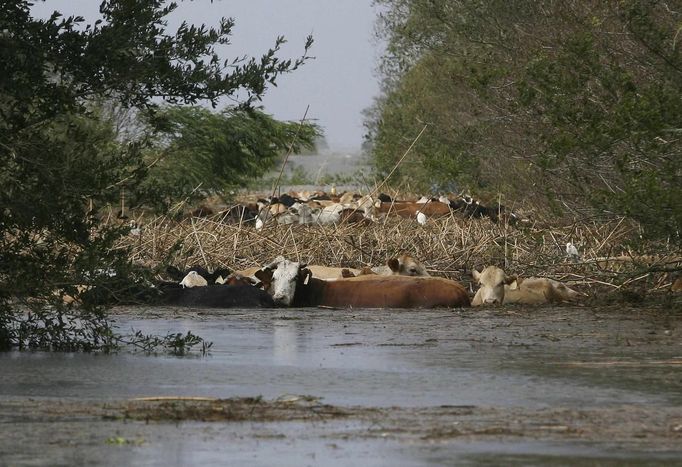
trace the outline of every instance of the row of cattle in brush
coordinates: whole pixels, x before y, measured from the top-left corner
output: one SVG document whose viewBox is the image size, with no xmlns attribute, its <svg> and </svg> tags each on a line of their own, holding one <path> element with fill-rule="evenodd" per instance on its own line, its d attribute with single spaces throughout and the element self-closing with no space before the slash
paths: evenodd
<svg viewBox="0 0 682 467">
<path fill-rule="evenodd" d="M 224 222 L 254 224 L 258 230 L 269 223 L 286 224 L 312 224 L 325 225 L 346 223 L 371 224 L 391 215 L 414 219 L 422 225 L 432 218 L 440 218 L 453 215 L 463 218 L 481 219 L 486 217 L 492 221 L 513 225 L 523 220 L 515 213 L 500 203 L 487 206 L 469 196 L 455 196 L 423 197 L 417 200 L 396 200 L 383 193 L 377 196 L 365 195 L 347 192 L 337 196 L 321 192 L 305 193 L 291 192 L 277 197 L 262 198 L 252 203 L 238 204 L 220 213 Z M 213 210 L 206 207 L 201 207 L 190 214 L 194 216 L 205 216 L 217 214 Z"/>
<path fill-rule="evenodd" d="M 201 268 L 189 270 L 180 281 L 160 284 L 160 302 L 166 305 L 228 308 L 233 307 L 251 308 L 280 306 L 291 307 L 383 308 L 446 308 L 517 303 L 522 304 L 540 304 L 579 300 L 582 294 L 555 280 L 544 278 L 524 278 L 508 276 L 504 271 L 494 266 L 489 266 L 481 272 L 473 271 L 473 280 L 480 286 L 472 300 L 467 289 L 459 282 L 429 275 L 424 265 L 408 254 L 387 261 L 387 265 L 364 269 L 336 268 L 291 261 L 280 256 L 267 265 L 234 272 L 224 277 L 217 271 L 211 273 Z M 172 273 L 176 280 L 180 279 L 181 273 L 176 270 Z"/>
</svg>

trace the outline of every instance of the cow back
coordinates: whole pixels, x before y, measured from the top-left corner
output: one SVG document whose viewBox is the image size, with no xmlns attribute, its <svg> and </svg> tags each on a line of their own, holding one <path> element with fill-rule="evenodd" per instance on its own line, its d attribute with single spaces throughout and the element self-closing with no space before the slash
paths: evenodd
<svg viewBox="0 0 682 467">
<path fill-rule="evenodd" d="M 166 305 L 194 307 L 227 308 L 247 308 L 274 307 L 275 305 L 272 298 L 269 294 L 258 288 L 252 286 L 238 285 L 210 285 L 205 287 L 187 288 L 177 288 L 165 290 L 161 295 L 160 299 L 160 303 Z"/>
<path fill-rule="evenodd" d="M 327 282 L 312 278 L 308 285 L 301 285 L 297 291 L 297 299 L 294 304 L 298 306 L 316 306 L 366 308 L 425 308 L 470 306 L 470 301 L 466 289 L 460 284 L 454 281 L 442 278 L 431 277 L 384 276 L 370 275 L 362 275 L 357 277 L 340 279 Z"/>
</svg>

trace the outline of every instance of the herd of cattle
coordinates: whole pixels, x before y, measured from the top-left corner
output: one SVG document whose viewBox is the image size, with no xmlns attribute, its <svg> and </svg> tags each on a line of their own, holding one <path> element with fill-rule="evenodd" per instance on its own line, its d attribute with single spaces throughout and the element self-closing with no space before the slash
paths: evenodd
<svg viewBox="0 0 682 467">
<path fill-rule="evenodd" d="M 195 268 L 185 273 L 173 268 L 167 272 L 176 280 L 163 282 L 158 285 L 161 304 L 203 307 L 276 307 L 395 308 L 419 308 L 458 307 L 513 303 L 530 304 L 552 303 L 578 300 L 582 294 L 555 280 L 543 278 L 520 278 L 507 276 L 504 271 L 494 266 L 489 266 L 481 272 L 474 270 L 473 278 L 480 287 L 472 300 L 465 286 L 453 280 L 430 276 L 422 264 L 409 255 L 402 255 L 388 261 L 386 265 L 362 270 L 309 265 L 279 257 L 267 265 L 227 274 L 227 271 L 215 271 L 211 273 L 202 268 Z"/>
<path fill-rule="evenodd" d="M 499 203 L 489 206 L 485 206 L 468 195 L 425 197 L 415 200 L 396 200 L 383 193 L 375 196 L 346 192 L 340 195 L 317 192 L 292 192 L 275 197 L 261 198 L 255 202 L 238 204 L 220 212 L 224 221 L 228 222 L 254 224 L 258 230 L 270 222 L 281 224 L 317 224 L 322 225 L 346 223 L 358 223 L 371 224 L 386 216 L 391 215 L 415 219 L 423 225 L 428 218 L 437 218 L 454 214 L 469 218 L 488 218 L 495 222 L 502 221 L 513 225 L 521 220 L 518 215 Z M 189 213 L 193 216 L 207 216 L 217 214 L 215 209 L 206 206 L 202 206 Z"/>
</svg>

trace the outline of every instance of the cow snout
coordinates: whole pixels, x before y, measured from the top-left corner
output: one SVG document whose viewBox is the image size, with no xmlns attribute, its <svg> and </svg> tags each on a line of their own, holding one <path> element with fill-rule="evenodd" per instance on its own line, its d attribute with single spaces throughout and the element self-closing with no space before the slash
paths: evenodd
<svg viewBox="0 0 682 467">
<path fill-rule="evenodd" d="M 274 301 L 276 305 L 283 306 L 289 306 L 291 303 L 291 297 L 286 294 L 277 294 L 277 293 L 273 295 L 273 301 Z"/>
</svg>

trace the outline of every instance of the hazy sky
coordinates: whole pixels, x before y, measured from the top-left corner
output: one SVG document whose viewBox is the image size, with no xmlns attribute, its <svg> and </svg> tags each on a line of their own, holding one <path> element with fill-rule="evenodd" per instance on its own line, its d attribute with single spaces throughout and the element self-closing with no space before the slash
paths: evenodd
<svg viewBox="0 0 682 467">
<path fill-rule="evenodd" d="M 373 98 L 379 91 L 374 71 L 379 52 L 372 35 L 375 13 L 370 0 L 213 0 L 178 1 L 179 7 L 170 19 L 169 27 L 174 30 L 183 20 L 197 24 L 216 25 L 219 17 L 233 17 L 236 21 L 231 44 L 222 50 L 222 59 L 245 55 L 259 57 L 273 45 L 277 36 L 283 35 L 287 40 L 280 57 L 296 57 L 302 53 L 306 35 L 313 34 L 315 42 L 309 54 L 316 57 L 294 73 L 281 77 L 277 86 L 268 91 L 263 101 L 264 110 L 279 119 L 299 121 L 302 117 L 307 105 L 311 105 L 307 116 L 323 127 L 329 145 L 334 149 L 355 150 L 362 144 L 362 110 L 371 104 Z M 98 17 L 99 0 L 48 0 L 44 2 L 37 1 L 33 9 L 35 16 L 46 17 L 55 9 L 67 15 L 77 14 L 92 22 Z"/>
</svg>

